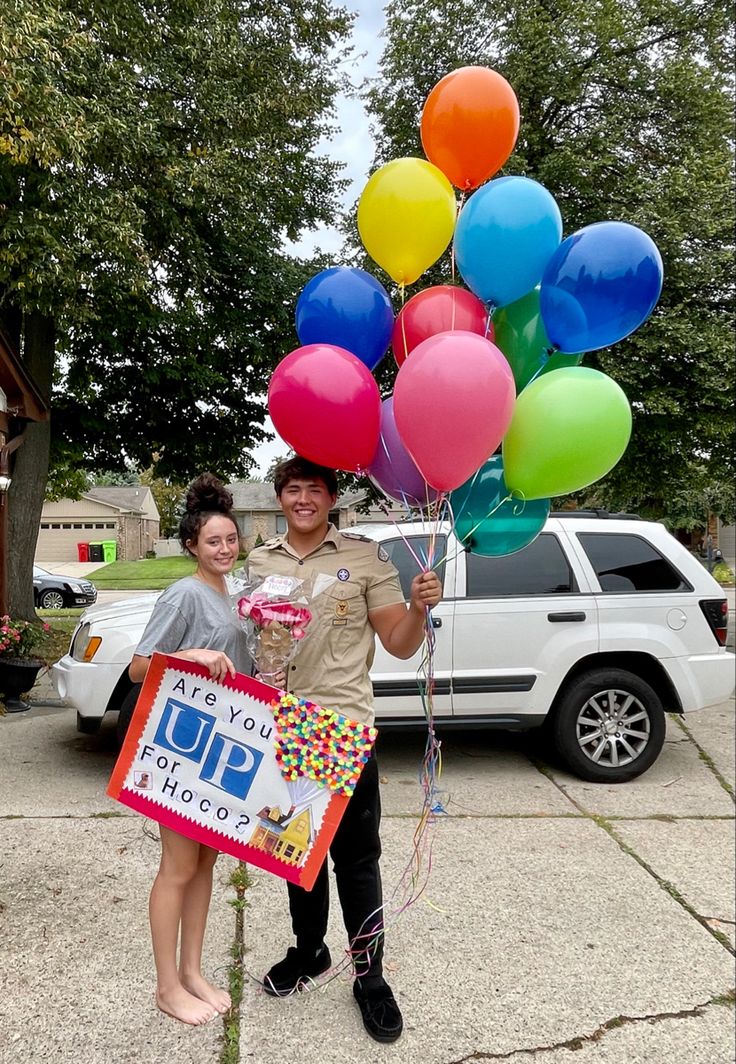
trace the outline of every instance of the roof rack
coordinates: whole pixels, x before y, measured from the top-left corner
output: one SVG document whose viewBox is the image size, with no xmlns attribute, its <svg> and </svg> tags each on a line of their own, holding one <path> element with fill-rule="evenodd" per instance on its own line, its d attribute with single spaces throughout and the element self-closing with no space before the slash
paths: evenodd
<svg viewBox="0 0 736 1064">
<path fill-rule="evenodd" d="M 564 518 L 587 518 L 610 519 L 642 520 L 641 516 L 634 514 L 621 512 L 611 513 L 607 510 L 596 508 L 583 510 L 579 509 L 574 510 L 552 511 L 549 517 Z"/>
</svg>

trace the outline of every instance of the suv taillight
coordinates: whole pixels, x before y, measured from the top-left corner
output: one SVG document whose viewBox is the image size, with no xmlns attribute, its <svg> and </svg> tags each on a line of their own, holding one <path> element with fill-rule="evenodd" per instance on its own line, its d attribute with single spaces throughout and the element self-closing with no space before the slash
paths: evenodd
<svg viewBox="0 0 736 1064">
<path fill-rule="evenodd" d="M 727 637 L 728 613 L 728 604 L 726 599 L 708 599 L 706 600 L 700 600 L 700 606 L 719 645 L 725 646 Z"/>
</svg>

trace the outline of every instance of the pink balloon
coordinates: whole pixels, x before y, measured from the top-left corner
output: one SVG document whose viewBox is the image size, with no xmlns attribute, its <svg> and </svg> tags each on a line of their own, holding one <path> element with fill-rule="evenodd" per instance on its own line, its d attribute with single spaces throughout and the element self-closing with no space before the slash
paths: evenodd
<svg viewBox="0 0 736 1064">
<path fill-rule="evenodd" d="M 463 484 L 494 452 L 500 443 L 511 420 L 515 398 L 514 378 L 509 364 L 499 349 L 490 341 L 473 333 L 459 330 L 441 333 L 420 343 L 398 370 L 394 391 L 394 415 L 401 439 L 427 482 L 440 491 L 451 491 Z"/>
<path fill-rule="evenodd" d="M 324 466 L 360 473 L 369 466 L 377 448 L 381 415 L 381 403 L 378 387 L 368 367 L 348 351 L 331 344 L 311 344 L 294 350 L 279 363 L 272 376 L 268 393 L 268 408 L 275 427 L 281 436 L 299 455 Z"/>
</svg>

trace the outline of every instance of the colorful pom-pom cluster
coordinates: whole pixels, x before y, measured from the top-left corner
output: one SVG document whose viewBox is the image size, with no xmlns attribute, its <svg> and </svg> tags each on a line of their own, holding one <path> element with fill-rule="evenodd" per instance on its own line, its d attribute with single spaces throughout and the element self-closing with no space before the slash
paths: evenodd
<svg viewBox="0 0 736 1064">
<path fill-rule="evenodd" d="M 373 727 L 352 721 L 333 711 L 322 708 L 306 700 L 285 693 L 271 702 L 277 729 L 276 758 L 283 776 L 288 781 L 293 781 L 302 776 L 313 780 L 342 795 L 351 796 L 363 767 L 367 761 L 377 736 L 377 730 Z"/>
</svg>

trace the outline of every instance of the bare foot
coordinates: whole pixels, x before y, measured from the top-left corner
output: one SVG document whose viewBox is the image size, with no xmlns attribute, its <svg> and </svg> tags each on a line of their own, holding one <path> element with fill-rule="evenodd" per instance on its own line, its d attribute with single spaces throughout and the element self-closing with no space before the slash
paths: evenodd
<svg viewBox="0 0 736 1064">
<path fill-rule="evenodd" d="M 217 1013 L 214 1007 L 209 1003 L 187 991 L 183 986 L 177 986 L 165 992 L 157 990 L 156 995 L 156 1003 L 159 1009 L 168 1015 L 182 1022 L 194 1025 L 201 1025 L 212 1019 Z"/>
<path fill-rule="evenodd" d="M 180 977 L 183 985 L 192 994 L 206 1003 L 212 1006 L 221 1014 L 227 1012 L 232 1006 L 231 998 L 228 992 L 217 987 L 206 980 L 200 973 Z"/>
</svg>

